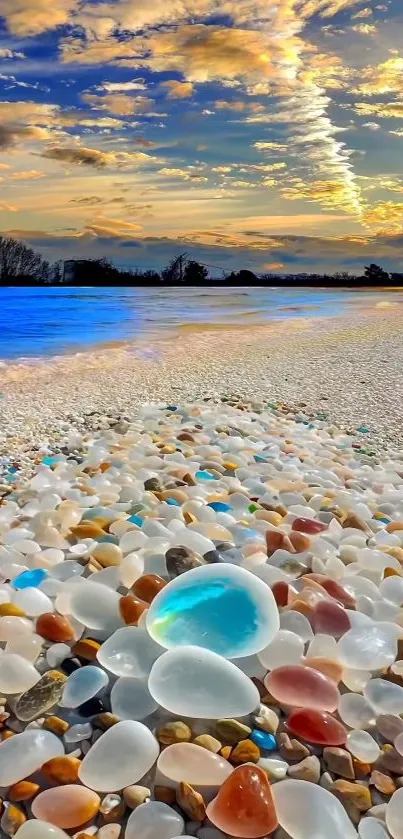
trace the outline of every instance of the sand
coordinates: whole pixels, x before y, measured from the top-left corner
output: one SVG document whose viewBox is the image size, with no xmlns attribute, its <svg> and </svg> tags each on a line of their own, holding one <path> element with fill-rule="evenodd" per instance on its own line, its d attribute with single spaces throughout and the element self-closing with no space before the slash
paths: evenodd
<svg viewBox="0 0 403 839">
<path fill-rule="evenodd" d="M 174 402 L 237 393 L 252 399 L 283 402 L 292 406 L 301 405 L 305 412 L 325 411 L 332 423 L 353 432 L 364 424 L 369 430 L 364 439 L 378 452 L 403 447 L 403 333 L 400 307 L 378 307 L 335 318 L 292 319 L 245 327 L 181 329 L 176 336 L 152 337 L 130 344 L 118 344 L 71 356 L 62 356 L 46 361 L 3 366 L 0 372 L 0 456 L 11 455 L 27 463 L 33 449 L 64 439 L 69 428 L 85 426 L 89 412 L 132 417 L 140 404 L 156 401 Z"/>
</svg>

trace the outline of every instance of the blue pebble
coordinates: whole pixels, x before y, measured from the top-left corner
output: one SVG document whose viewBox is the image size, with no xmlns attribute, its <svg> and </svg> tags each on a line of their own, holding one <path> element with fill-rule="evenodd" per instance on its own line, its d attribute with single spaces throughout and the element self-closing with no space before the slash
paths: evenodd
<svg viewBox="0 0 403 839">
<path fill-rule="evenodd" d="M 46 456 L 42 459 L 42 463 L 48 466 L 52 466 L 64 459 L 59 455 L 56 455 L 54 456 Z"/>
<path fill-rule="evenodd" d="M 128 521 L 135 524 L 140 527 L 143 525 L 143 519 L 137 515 L 133 515 L 129 517 Z"/>
<path fill-rule="evenodd" d="M 200 480 L 209 480 L 207 481 L 217 480 L 218 478 L 207 471 L 205 470 L 200 470 L 196 472 L 196 478 Z"/>
<path fill-rule="evenodd" d="M 119 545 L 119 539 L 115 536 L 108 534 L 107 535 L 96 538 L 95 542 L 96 541 L 99 543 L 104 543 L 104 542 L 113 544 L 118 545 Z"/>
<path fill-rule="evenodd" d="M 249 736 L 252 741 L 260 748 L 267 751 L 272 751 L 277 749 L 277 742 L 276 737 L 272 734 L 268 733 L 264 731 L 255 729 Z"/>
<path fill-rule="evenodd" d="M 42 582 L 48 577 L 48 572 L 41 568 L 23 572 L 11 581 L 11 585 L 14 589 L 18 590 L 30 587 L 39 587 Z"/>
<path fill-rule="evenodd" d="M 216 501 L 215 502 L 211 502 L 207 505 L 215 511 L 218 512 L 228 512 L 232 510 L 232 507 L 224 502 Z"/>
<path fill-rule="evenodd" d="M 178 500 L 173 498 L 168 498 L 167 500 L 166 498 L 166 503 L 171 506 L 181 506 Z"/>
<path fill-rule="evenodd" d="M 255 462 L 258 463 L 263 463 L 267 462 L 267 456 L 259 455 L 255 455 L 254 458 Z"/>
</svg>

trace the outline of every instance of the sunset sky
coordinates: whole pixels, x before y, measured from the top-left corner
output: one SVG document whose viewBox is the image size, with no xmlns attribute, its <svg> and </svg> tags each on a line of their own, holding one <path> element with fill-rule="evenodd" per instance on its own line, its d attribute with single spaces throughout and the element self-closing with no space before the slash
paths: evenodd
<svg viewBox="0 0 403 839">
<path fill-rule="evenodd" d="M 403 271 L 403 0 L 145 0 L 0 0 L 0 230 L 22 239 L 51 259 L 108 257 L 118 264 L 158 269 L 181 251 L 212 266 L 211 273 L 243 267 L 258 271 L 289 272 L 320 270 L 362 271 L 364 264 L 375 260 L 390 270 Z"/>
</svg>

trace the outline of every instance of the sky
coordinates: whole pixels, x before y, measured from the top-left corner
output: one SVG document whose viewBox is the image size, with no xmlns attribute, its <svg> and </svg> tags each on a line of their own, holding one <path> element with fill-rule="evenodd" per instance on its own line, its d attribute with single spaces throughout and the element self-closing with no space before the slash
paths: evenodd
<svg viewBox="0 0 403 839">
<path fill-rule="evenodd" d="M 375 260 L 388 270 L 403 271 L 403 0 L 104 0 L 0 0 L 0 232 L 23 240 L 50 260 L 107 257 L 119 266 L 158 269 L 181 252 L 208 265 L 213 276 L 244 267 L 257 272 L 284 273 L 337 270 L 361 273 L 365 264 Z"/>
</svg>

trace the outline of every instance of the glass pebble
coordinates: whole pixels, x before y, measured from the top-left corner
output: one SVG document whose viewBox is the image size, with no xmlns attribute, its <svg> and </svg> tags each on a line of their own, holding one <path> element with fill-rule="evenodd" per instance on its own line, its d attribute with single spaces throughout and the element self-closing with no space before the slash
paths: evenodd
<svg viewBox="0 0 403 839">
<path fill-rule="evenodd" d="M 374 763 L 380 755 L 380 748 L 372 736 L 367 731 L 361 730 L 363 731 L 354 730 L 349 733 L 347 737 L 346 744 L 347 749 L 359 760 L 365 763 Z"/>
<path fill-rule="evenodd" d="M 113 713 L 117 715 L 120 719 L 142 720 L 157 709 L 158 705 L 149 692 L 146 678 L 120 678 L 115 683 L 111 692 L 111 708 Z"/>
<path fill-rule="evenodd" d="M 148 677 L 153 664 L 163 652 L 163 648 L 154 642 L 145 631 L 137 627 L 131 626 L 119 629 L 110 636 L 102 645 L 97 654 L 98 661 L 104 668 L 115 675 L 129 678 Z"/>
<path fill-rule="evenodd" d="M 182 816 L 166 804 L 158 801 L 155 801 L 142 804 L 133 811 L 130 816 L 126 828 L 125 839 L 172 839 L 179 834 L 182 834 L 185 824 Z"/>
<path fill-rule="evenodd" d="M 45 580 L 49 573 L 44 569 L 40 568 L 29 571 L 26 571 L 21 574 L 13 579 L 11 584 L 15 590 L 23 589 L 33 587 L 37 587 Z"/>
<path fill-rule="evenodd" d="M 108 675 L 103 670 L 98 667 L 88 665 L 76 670 L 70 675 L 64 688 L 60 703 L 63 707 L 72 708 L 76 708 L 86 702 L 97 694 L 107 686 L 109 681 Z"/>
<path fill-rule="evenodd" d="M 109 792 L 120 791 L 125 787 L 138 782 L 151 768 L 157 759 L 159 752 L 159 746 L 153 735 L 146 726 L 139 722 L 130 720 L 126 720 L 118 723 L 104 733 L 94 744 L 84 758 L 79 770 L 79 776 L 82 783 L 86 786 L 99 792 Z"/>
<path fill-rule="evenodd" d="M 2 743 L 0 750 L 0 787 L 8 787 L 28 777 L 40 768 L 44 763 L 53 758 L 64 755 L 64 748 L 60 739 L 50 732 L 32 729 L 16 735 Z"/>
<path fill-rule="evenodd" d="M 327 837 L 343 837 L 343 839 L 357 839 L 357 833 L 343 806 L 336 796 L 319 785 L 300 780 L 284 780 L 273 786 L 273 796 L 279 822 L 286 832 L 294 839 L 327 839 Z"/>
<path fill-rule="evenodd" d="M 378 678 L 369 680 L 363 690 L 364 695 L 370 704 L 374 707 L 376 714 L 384 713 L 385 714 L 399 714 L 403 713 L 403 687 L 383 679 Z"/>
<path fill-rule="evenodd" d="M 290 664 L 299 664 L 304 652 L 304 642 L 300 636 L 287 630 L 280 629 L 270 644 L 258 653 L 258 657 L 260 661 L 267 669 L 271 670 L 281 665 Z"/>
</svg>

